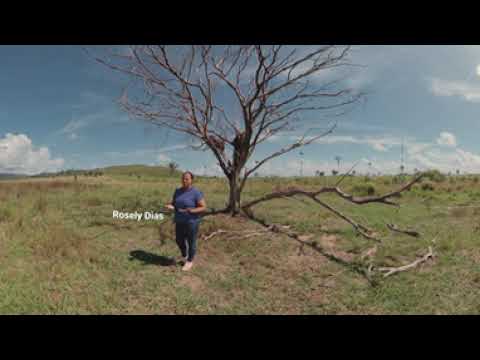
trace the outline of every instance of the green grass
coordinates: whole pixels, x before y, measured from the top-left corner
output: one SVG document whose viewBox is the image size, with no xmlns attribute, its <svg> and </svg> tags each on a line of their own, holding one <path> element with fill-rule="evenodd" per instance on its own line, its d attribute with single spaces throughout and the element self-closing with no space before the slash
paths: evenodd
<svg viewBox="0 0 480 360">
<path fill-rule="evenodd" d="M 238 239 L 220 235 L 199 243 L 197 262 L 192 272 L 185 274 L 176 266 L 166 266 L 169 258 L 178 255 L 171 223 L 120 221 L 112 219 L 112 211 L 156 211 L 168 202 L 180 178 L 152 172 L 148 167 L 135 167 L 141 178 L 129 175 L 134 167 L 117 168 L 98 178 L 80 177 L 76 181 L 71 177 L 1 181 L 0 193 L 0 314 L 415 314 L 480 314 L 480 227 L 478 223 L 480 212 L 480 184 L 472 178 L 453 177 L 441 182 L 432 182 L 435 190 L 423 190 L 419 185 L 396 200 L 403 205 L 399 208 L 378 204 L 354 205 L 330 194 L 321 197 L 324 201 L 363 224 L 377 230 L 383 241 L 370 261 L 379 266 L 398 266 L 412 261 L 424 254 L 428 246 L 434 246 L 435 259 L 415 269 L 384 279 L 376 275 L 377 287 L 344 263 L 358 264 L 362 253 L 373 246 L 373 242 L 358 236 L 350 225 L 307 199 L 280 199 L 254 207 L 254 213 L 268 221 L 290 225 L 297 232 L 312 235 L 321 252 L 305 247 L 301 250 L 298 242 L 283 235 L 265 236 Z M 279 187 L 297 186 L 313 189 L 337 181 L 332 177 L 306 178 L 255 178 L 246 186 L 243 198 L 246 202 Z M 390 177 L 370 178 L 354 177 L 343 180 L 342 187 L 346 192 L 365 192 L 370 184 L 378 195 L 397 186 Z M 204 192 L 209 207 L 221 208 L 225 205 L 227 186 L 222 178 L 200 178 L 194 184 Z M 200 236 L 219 229 L 242 230 L 260 227 L 252 223 L 221 216 L 203 219 Z M 391 221 L 401 228 L 414 228 L 423 235 L 418 239 L 390 232 L 384 225 Z M 321 253 L 334 256 L 342 261 L 333 261 Z"/>
</svg>

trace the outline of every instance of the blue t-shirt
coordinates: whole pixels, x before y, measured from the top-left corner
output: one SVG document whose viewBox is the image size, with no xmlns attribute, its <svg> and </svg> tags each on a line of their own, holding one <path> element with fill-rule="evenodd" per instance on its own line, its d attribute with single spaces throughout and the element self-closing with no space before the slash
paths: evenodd
<svg viewBox="0 0 480 360">
<path fill-rule="evenodd" d="M 193 221 L 197 221 L 201 218 L 199 214 L 193 214 L 185 212 L 179 212 L 178 209 L 195 208 L 198 206 L 198 202 L 203 198 L 203 193 L 194 187 L 190 187 L 187 191 L 183 188 L 177 188 L 174 193 L 172 202 L 175 209 L 175 216 L 174 218 L 175 222 L 183 223 Z"/>
</svg>

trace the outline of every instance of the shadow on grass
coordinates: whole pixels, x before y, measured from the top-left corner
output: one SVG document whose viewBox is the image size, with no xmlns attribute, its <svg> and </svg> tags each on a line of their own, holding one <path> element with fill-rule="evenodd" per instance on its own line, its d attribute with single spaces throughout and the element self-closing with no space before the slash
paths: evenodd
<svg viewBox="0 0 480 360">
<path fill-rule="evenodd" d="M 170 266 L 175 266 L 176 264 L 175 260 L 171 258 L 151 253 L 141 250 L 135 250 L 130 252 L 130 260 L 138 260 L 144 263 L 142 265 L 149 265 Z"/>
</svg>

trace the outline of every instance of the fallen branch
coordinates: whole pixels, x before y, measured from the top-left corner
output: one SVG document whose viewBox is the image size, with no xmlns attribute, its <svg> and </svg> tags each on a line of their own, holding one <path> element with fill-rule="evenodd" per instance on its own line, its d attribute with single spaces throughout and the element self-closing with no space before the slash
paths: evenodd
<svg viewBox="0 0 480 360">
<path fill-rule="evenodd" d="M 313 200 L 318 203 L 349 223 L 355 228 L 357 232 L 366 238 L 372 240 L 379 242 L 381 242 L 381 240 L 371 235 L 369 235 L 369 233 L 373 233 L 373 231 L 362 225 L 356 222 L 352 219 L 343 214 L 339 211 L 335 209 L 331 206 L 321 201 L 314 197 Z"/>
<path fill-rule="evenodd" d="M 265 231 L 260 231 L 247 233 L 242 236 L 236 236 L 232 237 L 232 239 L 234 238 L 239 239 L 243 239 L 252 237 L 257 236 L 264 235 L 268 233 L 268 230 L 263 230 Z"/>
<path fill-rule="evenodd" d="M 353 203 L 361 205 L 374 202 L 382 203 L 395 206 L 399 206 L 398 204 L 388 199 L 394 197 L 404 191 L 409 189 L 424 176 L 421 174 L 412 180 L 398 189 L 382 195 L 376 196 L 357 197 L 344 192 L 338 187 L 323 187 L 316 191 L 308 191 L 296 188 L 292 188 L 282 191 L 276 191 L 242 205 L 242 209 L 246 209 L 263 202 L 278 198 L 287 197 L 291 197 L 297 195 L 303 195 L 312 198 L 314 198 L 323 193 L 335 193 L 344 199 Z"/>
<path fill-rule="evenodd" d="M 297 241 L 301 245 L 298 253 L 304 253 L 303 248 L 305 245 L 311 248 L 315 251 L 319 253 L 328 259 L 337 263 L 364 277 L 368 281 L 370 285 L 374 286 L 378 285 L 376 281 L 372 279 L 369 272 L 360 264 L 349 262 L 337 257 L 334 255 L 326 252 L 323 248 L 319 246 L 317 242 L 310 242 L 302 240 L 302 236 L 294 232 L 288 230 L 288 227 L 281 226 L 273 224 L 269 224 L 262 219 L 255 217 L 251 209 L 248 209 L 248 212 L 245 212 L 248 218 L 260 224 L 269 230 L 276 233 L 281 233 Z"/>
<path fill-rule="evenodd" d="M 293 198 L 297 195 L 303 195 L 332 212 L 352 225 L 360 235 L 368 239 L 380 242 L 381 240 L 372 235 L 373 231 L 355 221 L 326 203 L 316 198 L 323 193 L 335 193 L 344 199 L 356 204 L 360 204 L 361 205 L 374 202 L 384 203 L 390 205 L 399 206 L 398 204 L 388 199 L 395 196 L 408 189 L 422 178 L 424 174 L 420 174 L 406 184 L 394 191 L 378 196 L 356 197 L 346 193 L 337 187 L 324 187 L 316 191 L 308 191 L 296 188 L 290 188 L 286 190 L 275 191 L 271 193 L 242 205 L 241 208 L 246 215 L 251 218 L 251 208 L 256 205 L 263 202 L 279 198 Z"/>
<path fill-rule="evenodd" d="M 417 231 L 411 230 L 403 230 L 398 228 L 395 224 L 391 223 L 392 224 L 387 223 L 386 226 L 391 230 L 396 232 L 403 233 L 409 235 L 413 237 L 419 237 L 420 235 Z"/>
<path fill-rule="evenodd" d="M 202 237 L 201 240 L 204 241 L 212 238 L 220 234 L 228 234 L 237 235 L 232 238 L 247 238 L 260 235 L 267 233 L 270 229 L 263 230 L 257 231 L 259 230 L 243 230 L 237 231 L 233 230 L 229 231 L 221 229 L 218 230 L 213 232 L 208 235 Z"/>
<path fill-rule="evenodd" d="M 222 233 L 227 233 L 227 231 L 220 229 L 212 233 L 207 236 L 204 236 L 202 239 L 202 241 L 204 241 L 214 237 L 215 236 Z"/>
<path fill-rule="evenodd" d="M 321 201 L 315 197 L 313 197 L 307 196 L 317 203 L 331 211 L 352 225 L 357 231 L 359 233 L 366 238 L 380 242 L 381 240 L 378 239 L 368 234 L 368 233 L 372 233 L 373 231 L 358 223 L 353 220 L 340 212 L 329 205 Z M 293 199 L 301 202 L 304 203 L 303 201 L 294 197 L 288 198 L 290 197 L 286 197 L 286 199 L 292 200 Z"/>
<path fill-rule="evenodd" d="M 377 270 L 381 272 L 386 272 L 383 277 L 385 278 L 396 273 L 408 270 L 416 267 L 420 264 L 427 261 L 429 258 L 433 258 L 434 254 L 431 246 L 429 246 L 427 254 L 426 254 L 421 258 L 409 264 L 403 266 L 397 267 L 381 267 L 377 269 Z"/>
<path fill-rule="evenodd" d="M 306 196 L 335 214 L 336 215 L 352 225 L 357 231 L 361 235 L 368 239 L 380 242 L 382 241 L 372 235 L 369 235 L 374 232 L 363 225 L 356 222 L 352 219 L 347 216 L 334 208 L 330 205 L 309 194 Z M 248 207 L 242 208 L 242 209 L 249 218 L 253 216 L 249 213 L 251 213 L 251 209 Z M 274 227 L 276 225 L 269 225 Z M 298 200 L 293 197 L 292 199 Z M 286 227 L 287 229 L 290 227 Z"/>
</svg>

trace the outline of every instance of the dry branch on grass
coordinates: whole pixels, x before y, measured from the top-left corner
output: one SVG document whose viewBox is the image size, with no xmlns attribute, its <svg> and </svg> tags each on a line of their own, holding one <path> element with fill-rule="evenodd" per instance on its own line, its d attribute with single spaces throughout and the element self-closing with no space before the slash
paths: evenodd
<svg viewBox="0 0 480 360">
<path fill-rule="evenodd" d="M 387 277 L 396 273 L 409 270 L 416 267 L 420 264 L 426 262 L 426 261 L 434 256 L 432 247 L 430 246 L 429 245 L 428 251 L 422 258 L 418 259 L 411 263 L 403 266 L 397 267 L 380 267 L 375 270 L 377 270 L 381 272 L 385 272 L 384 277 Z"/>
<path fill-rule="evenodd" d="M 283 197 L 291 197 L 297 195 L 303 195 L 312 198 L 317 198 L 318 195 L 325 193 L 334 193 L 344 199 L 353 203 L 361 205 L 369 203 L 381 203 L 394 206 L 399 206 L 399 204 L 390 200 L 391 197 L 395 197 L 399 194 L 409 189 L 423 177 L 422 173 L 398 189 L 382 195 L 374 196 L 357 197 L 343 191 L 338 187 L 323 187 L 316 191 L 308 191 L 296 188 L 291 188 L 285 191 L 276 191 L 242 205 L 242 209 L 249 208 L 260 203 L 270 200 Z"/>
<path fill-rule="evenodd" d="M 208 239 L 212 238 L 217 235 L 224 233 L 228 232 L 227 231 L 220 229 L 218 230 L 213 232 L 208 235 L 203 236 L 201 239 L 202 241 L 206 240 L 210 240 Z"/>
<path fill-rule="evenodd" d="M 221 229 L 203 237 L 203 240 L 208 240 L 220 234 L 226 234 L 241 235 L 236 237 L 245 238 L 262 235 L 268 232 L 275 233 L 280 233 L 296 240 L 301 244 L 300 252 L 303 252 L 303 247 L 306 245 L 332 260 L 350 268 L 356 272 L 362 275 L 372 284 L 376 283 L 371 277 L 375 270 L 387 273 L 383 275 L 386 277 L 398 272 L 407 270 L 418 265 L 434 255 L 431 251 L 421 259 L 407 265 L 397 268 L 375 268 L 373 264 L 362 264 L 347 262 L 332 255 L 327 253 L 317 245 L 317 242 L 308 242 L 309 236 L 301 235 L 290 230 L 289 226 L 274 224 L 269 224 L 263 220 L 256 217 L 253 213 L 252 208 L 256 205 L 275 199 L 283 198 L 299 200 L 294 197 L 298 195 L 307 197 L 352 225 L 359 234 L 368 239 L 380 242 L 374 235 L 373 231 L 365 226 L 357 222 L 338 210 L 318 198 L 319 195 L 325 193 L 333 193 L 352 203 L 360 205 L 371 203 L 379 203 L 396 206 L 400 205 L 390 200 L 391 197 L 395 197 L 399 194 L 409 189 L 423 177 L 423 174 L 419 174 L 410 181 L 399 188 L 385 194 L 376 196 L 356 197 L 345 192 L 338 187 L 323 187 L 316 191 L 309 191 L 297 188 L 290 188 L 286 190 L 278 190 L 242 205 L 241 208 L 241 215 L 264 226 L 265 231 L 228 231 Z M 415 237 L 419 236 L 419 233 L 411 230 L 401 230 L 393 224 L 386 225 L 392 230 L 402 232 Z M 216 210 L 213 209 L 209 212 L 204 214 L 204 216 L 228 213 L 228 209 Z M 376 246 L 362 255 L 362 260 L 367 257 L 371 258 L 377 250 Z"/>
<path fill-rule="evenodd" d="M 201 240 L 203 241 L 208 240 L 218 235 L 223 234 L 233 235 L 233 236 L 229 238 L 239 238 L 241 239 L 248 238 L 256 236 L 268 234 L 269 230 L 270 229 L 260 230 L 243 230 L 237 231 L 233 230 L 229 231 L 221 229 L 220 229 L 202 237 Z"/>
<path fill-rule="evenodd" d="M 360 205 L 371 203 L 381 203 L 396 206 L 400 205 L 390 200 L 391 197 L 395 197 L 402 192 L 407 190 L 422 178 L 424 174 L 420 174 L 398 189 L 382 195 L 376 196 L 357 197 L 349 194 L 343 191 L 338 187 L 323 187 L 316 191 L 309 191 L 297 188 L 292 188 L 285 190 L 275 191 L 242 205 L 241 209 L 250 217 L 249 213 L 252 207 L 261 203 L 275 199 L 282 198 L 293 198 L 294 196 L 301 195 L 311 199 L 318 204 L 325 208 L 352 225 L 359 234 L 368 239 L 380 242 L 373 234 L 373 231 L 342 213 L 330 205 L 318 199 L 318 196 L 324 193 L 333 193 L 350 202 Z"/>
<path fill-rule="evenodd" d="M 262 225 L 269 231 L 283 234 L 295 240 L 300 244 L 299 255 L 304 253 L 304 246 L 307 246 L 329 259 L 339 264 L 364 277 L 372 286 L 376 286 L 376 281 L 371 278 L 370 273 L 366 270 L 362 264 L 347 261 L 327 252 L 314 241 L 306 241 L 309 237 L 306 235 L 299 235 L 299 234 L 289 230 L 288 226 L 273 224 L 269 224 L 262 219 L 256 217 L 250 209 L 249 211 L 244 214 L 250 219 Z"/>
<path fill-rule="evenodd" d="M 413 237 L 418 237 L 420 236 L 419 232 L 418 232 L 414 230 L 403 230 L 398 228 L 395 224 L 391 223 L 392 224 L 386 224 L 389 229 L 395 232 L 403 233 L 409 235 Z"/>
</svg>

